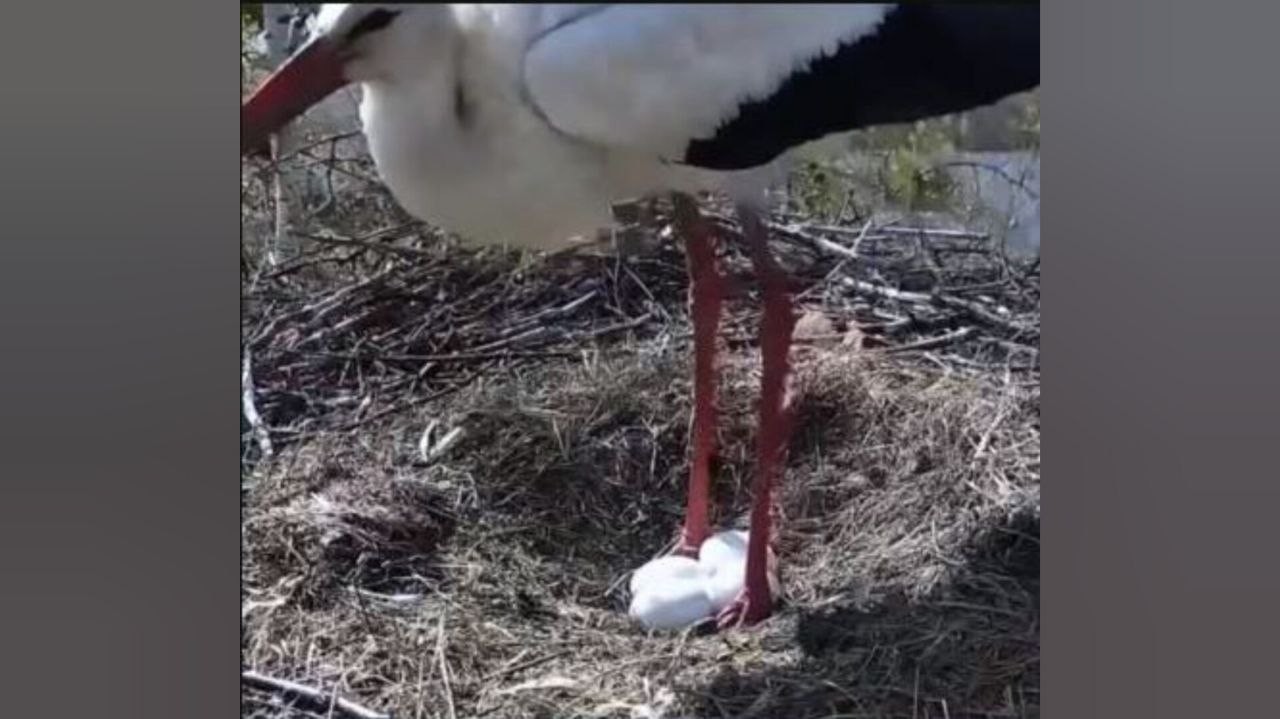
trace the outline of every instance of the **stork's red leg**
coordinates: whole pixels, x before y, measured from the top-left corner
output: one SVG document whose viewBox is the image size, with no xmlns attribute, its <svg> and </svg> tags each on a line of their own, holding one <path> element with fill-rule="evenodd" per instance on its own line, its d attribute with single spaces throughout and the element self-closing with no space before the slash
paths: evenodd
<svg viewBox="0 0 1280 719">
<path fill-rule="evenodd" d="M 691 313 L 694 333 L 694 408 L 692 426 L 693 455 L 684 525 L 677 553 L 695 557 L 708 532 L 710 466 L 715 449 L 716 427 L 716 338 L 725 290 L 725 280 L 717 267 L 715 251 L 715 235 L 711 225 L 702 218 L 693 199 L 683 194 L 673 197 L 677 228 L 686 240 L 690 286 Z"/>
<path fill-rule="evenodd" d="M 767 246 L 767 230 L 756 213 L 748 207 L 738 207 L 755 269 L 763 286 L 763 312 L 760 335 L 762 359 L 762 377 L 757 474 L 754 482 L 744 591 L 718 616 L 719 627 L 754 623 L 767 617 L 772 609 L 772 525 L 774 506 L 773 491 L 782 468 L 790 431 L 790 412 L 787 383 L 790 368 L 789 355 L 793 329 L 796 321 L 788 278 L 774 260 Z"/>
</svg>

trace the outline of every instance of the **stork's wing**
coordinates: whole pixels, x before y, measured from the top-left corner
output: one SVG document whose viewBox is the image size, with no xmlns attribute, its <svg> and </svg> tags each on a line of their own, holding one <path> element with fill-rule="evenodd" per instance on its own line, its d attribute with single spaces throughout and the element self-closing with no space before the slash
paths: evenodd
<svg viewBox="0 0 1280 719">
<path fill-rule="evenodd" d="M 813 4 L 633 5 L 609 4 L 557 15 L 527 47 L 523 75 L 529 101 L 557 130 L 590 143 L 654 153 L 665 158 L 724 169 L 762 164 L 790 146 L 836 132 L 880 122 L 904 121 L 985 104 L 1038 84 L 1038 6 Z"/>
<path fill-rule="evenodd" d="M 883 5 L 697 5 L 657 4 L 598 6 L 545 32 L 531 44 L 526 56 L 524 77 L 531 99 L 549 121 L 564 133 L 597 143 L 651 150 L 667 156 L 679 157 L 690 140 L 710 138 L 720 124 L 732 118 L 743 101 L 764 98 L 776 91 L 786 78 L 814 58 L 834 50 L 840 42 L 851 40 L 874 29 L 886 13 Z"/>
</svg>

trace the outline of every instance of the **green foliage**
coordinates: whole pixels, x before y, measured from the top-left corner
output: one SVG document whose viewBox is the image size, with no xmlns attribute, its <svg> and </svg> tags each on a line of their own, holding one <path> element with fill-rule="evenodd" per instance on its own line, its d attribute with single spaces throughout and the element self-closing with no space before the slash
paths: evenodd
<svg viewBox="0 0 1280 719">
<path fill-rule="evenodd" d="M 262 28 L 262 4 L 256 3 L 240 3 L 240 15 L 242 30 L 242 34 L 259 30 Z"/>
<path fill-rule="evenodd" d="M 795 210 L 811 217 L 838 222 L 842 210 L 852 209 L 856 215 L 860 208 L 891 205 L 911 211 L 948 209 L 955 201 L 956 183 L 946 169 L 938 166 L 939 160 L 956 149 L 962 125 L 954 118 L 943 118 L 910 124 L 883 127 L 851 138 L 850 147 L 853 153 L 845 162 L 811 159 L 801 163 L 792 171 L 789 196 Z"/>
<path fill-rule="evenodd" d="M 884 158 L 882 182 L 885 198 L 913 210 L 920 209 L 933 209 L 945 205 L 951 199 L 954 189 L 954 182 L 948 173 L 936 165 L 937 157 L 954 151 L 953 134 L 949 128 L 939 123 L 920 122 L 911 127 L 901 145 L 889 151 Z"/>
<path fill-rule="evenodd" d="M 1037 90 L 1029 96 L 1026 102 L 1020 105 L 1017 113 L 1011 121 L 1011 130 L 1021 143 L 1027 147 L 1036 149 L 1040 148 L 1040 109 L 1039 94 Z"/>
<path fill-rule="evenodd" d="M 242 3 L 240 7 L 241 29 L 241 49 L 240 53 L 241 77 L 242 86 L 246 85 L 256 70 L 261 70 L 262 57 L 256 46 L 263 27 L 262 4 L 254 4 Z"/>
<path fill-rule="evenodd" d="M 808 216 L 824 218 L 828 221 L 838 221 L 837 216 L 845 206 L 846 199 L 853 190 L 853 186 L 848 176 L 830 163 L 811 161 L 806 161 L 793 171 L 791 186 L 791 199 L 797 210 Z"/>
</svg>

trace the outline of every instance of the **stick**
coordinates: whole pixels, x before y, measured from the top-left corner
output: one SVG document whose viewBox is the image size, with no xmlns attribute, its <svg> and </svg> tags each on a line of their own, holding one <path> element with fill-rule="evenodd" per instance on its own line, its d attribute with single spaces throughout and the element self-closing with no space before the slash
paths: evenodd
<svg viewBox="0 0 1280 719">
<path fill-rule="evenodd" d="M 816 229 L 823 229 L 836 226 L 785 224 L 768 221 L 766 225 L 771 232 L 782 236 L 800 240 L 819 249 L 848 259 L 857 260 L 862 258 L 854 250 L 813 234 L 807 230 Z M 725 228 L 734 229 L 735 224 L 731 217 L 721 214 L 704 210 L 704 214 Z M 860 230 L 850 228 L 835 228 L 841 230 L 849 230 L 861 239 L 865 238 L 869 223 Z"/>
<path fill-rule="evenodd" d="M 906 303 L 940 306 L 961 310 L 985 324 L 995 326 L 1015 334 L 1022 334 L 1032 331 L 1031 328 L 1003 318 L 973 302 L 950 296 L 903 291 L 875 283 L 845 277 L 840 280 L 842 284 L 856 291 L 874 295 Z"/>
<path fill-rule="evenodd" d="M 478 352 L 462 352 L 447 354 L 409 354 L 366 352 L 309 352 L 306 356 L 321 357 L 346 360 L 371 360 L 446 363 L 468 363 L 477 361 L 515 359 L 571 358 L 578 357 L 578 353 L 566 351 L 510 351 Z"/>
<path fill-rule="evenodd" d="M 997 413 L 994 419 L 981 437 L 973 455 L 974 459 L 980 458 L 985 455 L 991 439 L 995 431 L 1005 417 L 1006 409 L 1002 407 Z"/>
<path fill-rule="evenodd" d="M 498 669 L 483 677 L 481 681 L 485 683 L 517 673 L 540 665 L 571 653 L 570 650 L 561 650 L 515 664 L 511 666 Z"/>
<path fill-rule="evenodd" d="M 290 152 L 279 158 L 274 164 L 278 164 L 293 158 L 306 151 L 320 146 L 326 143 L 334 143 L 334 145 L 343 140 L 353 138 L 360 135 L 362 131 L 354 130 L 325 136 L 310 142 L 297 146 Z"/>
<path fill-rule="evenodd" d="M 328 708 L 332 702 L 334 708 L 348 716 L 360 719 L 391 719 L 391 715 L 377 712 L 346 699 L 332 697 L 327 693 L 311 687 L 287 680 L 271 677 L 252 670 L 243 670 L 242 675 L 242 682 L 256 688 L 294 696 L 318 709 Z"/>
<path fill-rule="evenodd" d="M 250 350 L 247 346 L 244 352 L 242 368 L 242 409 L 263 455 L 263 459 L 269 459 L 272 455 L 273 449 L 268 431 L 262 418 L 256 408 L 254 397 L 255 392 L 252 378 Z"/>
<path fill-rule="evenodd" d="M 446 640 L 445 625 L 447 614 L 442 614 L 437 627 L 437 640 L 435 650 L 444 691 L 449 719 L 456 719 L 456 712 L 453 693 L 449 678 L 449 667 L 446 655 Z"/>
<path fill-rule="evenodd" d="M 417 248 L 385 244 L 380 243 L 361 238 L 343 238 L 299 232 L 295 234 L 299 237 L 305 238 L 321 244 L 335 246 L 356 247 L 368 250 L 412 259 L 421 258 L 435 258 L 435 253 Z"/>
<path fill-rule="evenodd" d="M 1009 183 L 1025 192 L 1031 199 L 1040 200 L 1040 195 L 1036 192 L 1028 187 L 1025 181 L 1015 177 L 1002 168 L 993 164 L 973 161 L 965 161 L 958 160 L 941 163 L 945 167 L 968 167 L 986 170 L 1001 177 Z"/>
<path fill-rule="evenodd" d="M 815 246 L 827 252 L 852 260 L 860 259 L 858 253 L 854 250 L 816 235 L 807 232 L 800 225 L 777 225 L 770 222 L 770 229 L 781 234 L 798 238 Z M 863 239 L 864 235 L 859 235 L 859 239 Z"/>
<path fill-rule="evenodd" d="M 885 353 L 897 353 L 918 350 L 932 349 L 950 344 L 967 338 L 976 332 L 976 327 L 968 326 L 955 331 L 938 336 L 927 338 L 914 342 L 885 349 Z"/>
<path fill-rule="evenodd" d="M 880 226 L 873 228 L 874 233 L 905 235 L 924 235 L 930 237 L 941 237 L 957 239 L 965 239 L 984 240 L 989 238 L 989 234 L 964 230 L 953 230 L 916 227 Z M 841 226 L 812 224 L 806 225 L 808 229 L 839 234 L 859 234 L 859 228 Z"/>
<path fill-rule="evenodd" d="M 580 307 L 598 295 L 597 290 L 592 290 L 562 306 L 543 309 L 529 316 L 520 319 L 502 331 L 503 338 L 515 335 L 527 331 L 528 327 L 539 324 L 546 320 L 553 319 L 559 319 L 570 315 Z"/>
<path fill-rule="evenodd" d="M 472 353 L 492 353 L 513 345 L 519 345 L 528 346 L 554 337 L 555 333 L 548 327 L 542 326 L 533 328 L 515 335 L 479 346 L 472 349 Z"/>
</svg>

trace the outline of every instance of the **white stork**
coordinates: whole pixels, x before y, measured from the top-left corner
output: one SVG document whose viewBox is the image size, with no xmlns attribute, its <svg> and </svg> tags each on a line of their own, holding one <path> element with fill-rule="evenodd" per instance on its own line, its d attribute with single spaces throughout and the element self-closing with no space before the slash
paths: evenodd
<svg viewBox="0 0 1280 719">
<path fill-rule="evenodd" d="M 361 121 L 377 170 L 398 201 L 412 214 L 474 240 L 545 249 L 562 247 L 611 223 L 611 202 L 662 191 L 674 193 L 677 228 L 687 242 L 695 342 L 693 453 L 685 522 L 677 552 L 638 571 L 631 586 L 638 595 L 646 592 L 642 579 L 692 577 L 694 583 L 652 592 L 631 611 L 650 626 L 680 626 L 716 614 L 720 627 L 760 621 L 772 610 L 771 516 L 773 491 L 790 431 L 785 385 L 794 317 L 787 282 L 769 252 L 761 216 L 766 185 L 786 153 L 812 140 L 877 124 L 911 121 L 985 105 L 1039 85 L 1039 14 L 1037 4 L 624 5 L 330 4 L 319 10 L 310 39 L 241 106 L 242 152 L 256 151 L 283 125 L 349 82 L 362 84 Z M 696 557 L 708 536 L 708 483 L 715 433 L 715 340 L 726 283 L 715 263 L 715 235 L 687 193 L 720 189 L 732 194 L 763 291 L 761 341 L 763 364 L 757 465 L 745 563 L 729 586 L 706 579 L 713 570 L 695 570 L 684 557 Z M 742 559 L 732 534 L 723 534 L 713 555 Z"/>
</svg>

